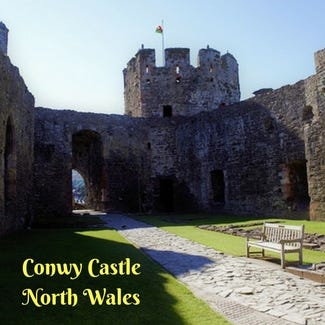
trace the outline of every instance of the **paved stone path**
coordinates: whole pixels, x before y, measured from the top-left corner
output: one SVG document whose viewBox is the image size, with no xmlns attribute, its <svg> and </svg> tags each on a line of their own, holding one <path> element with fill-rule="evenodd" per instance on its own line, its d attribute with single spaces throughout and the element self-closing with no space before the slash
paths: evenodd
<svg viewBox="0 0 325 325">
<path fill-rule="evenodd" d="M 249 259 L 242 257 L 232 257 L 207 247 L 122 215 L 105 215 L 101 218 L 106 222 L 107 226 L 118 230 L 120 234 L 160 264 L 182 282 L 198 297 L 205 301 L 217 312 L 223 315 L 234 324 L 243 325 L 251 325 L 320 324 L 325 324 L 325 286 L 284 272 L 279 266 L 262 260 Z"/>
</svg>

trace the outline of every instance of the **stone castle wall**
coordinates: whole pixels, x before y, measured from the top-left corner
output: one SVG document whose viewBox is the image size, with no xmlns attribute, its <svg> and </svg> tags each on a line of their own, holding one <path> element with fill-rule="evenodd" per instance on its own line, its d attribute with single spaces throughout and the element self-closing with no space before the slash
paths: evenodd
<svg viewBox="0 0 325 325">
<path fill-rule="evenodd" d="M 325 49 L 315 52 L 315 57 L 316 75 L 311 77 L 306 80 L 306 107 L 305 116 L 306 122 L 304 127 L 305 143 L 306 158 L 308 162 L 308 177 L 309 191 L 311 199 L 310 206 L 310 218 L 313 220 L 321 220 L 325 221 Z"/>
<path fill-rule="evenodd" d="M 28 90 L 16 67 L 12 65 L 8 57 L 0 51 L 0 176 L 0 236 L 7 233 L 17 230 L 29 225 L 32 221 L 32 203 L 33 189 L 32 185 L 33 151 L 34 119 L 34 99 Z"/>
<path fill-rule="evenodd" d="M 311 218 L 323 219 L 323 177 L 322 124 L 323 118 L 319 91 L 320 67 L 315 75 L 305 80 L 273 91 L 263 92 L 241 103 L 216 108 L 208 112 L 202 112 L 195 115 L 166 117 L 156 116 L 139 119 L 72 112 L 65 112 L 40 109 L 36 132 L 36 158 L 43 152 L 42 144 L 45 134 L 55 148 L 58 139 L 68 139 L 63 147 L 66 157 L 57 158 L 61 164 L 53 160 L 49 169 L 56 172 L 47 175 L 43 173 L 35 176 L 35 180 L 45 180 L 58 179 L 58 194 L 52 193 L 53 200 L 65 191 L 61 188 L 67 186 L 65 197 L 71 192 L 70 170 L 75 162 L 72 136 L 82 130 L 91 130 L 98 133 L 101 140 L 103 153 L 102 158 L 98 158 L 98 150 L 91 155 L 93 160 L 102 161 L 102 173 L 100 177 L 104 182 L 97 192 L 104 192 L 106 196 L 102 201 L 97 199 L 99 206 L 107 208 L 147 212 L 158 211 L 183 211 L 187 210 L 224 211 L 232 213 L 277 216 L 285 216 L 307 208 L 311 199 Z M 174 66 L 173 58 L 188 63 L 188 52 L 177 50 L 167 57 L 166 67 Z M 138 60 L 142 64 L 155 59 L 152 50 L 142 50 L 142 56 L 146 55 L 149 60 Z M 72 208 L 63 198 L 62 216 Z M 107 129 L 115 124 L 120 126 L 112 131 L 111 137 L 107 138 Z M 65 168 L 66 172 L 64 186 L 60 174 Z M 39 201 L 43 204 L 40 211 L 44 211 L 45 196 Z M 78 171 L 94 168 L 88 164 Z M 81 152 L 79 161 L 86 161 L 85 157 Z M 148 106 L 149 112 L 154 112 L 154 106 Z M 130 61 L 128 68 L 137 66 Z M 135 73 L 133 82 L 139 82 Z M 158 68 L 162 74 L 165 68 Z M 145 110 L 143 105 L 139 114 Z M 38 131 L 42 125 L 43 132 Z M 44 164 L 41 158 L 39 164 Z M 79 126 L 75 127 L 76 120 Z"/>
<path fill-rule="evenodd" d="M 140 120 L 136 121 L 126 116 L 96 114 L 37 108 L 36 113 L 35 144 L 35 168 L 34 176 L 36 200 L 35 205 L 35 212 L 38 217 L 51 216 L 65 216 L 71 214 L 72 204 L 71 170 L 76 169 L 85 179 L 90 192 L 92 208 L 112 210 L 137 211 L 139 204 L 139 188 L 147 176 L 146 158 L 147 152 L 147 145 L 144 140 L 147 136 L 147 128 L 142 126 L 144 122 Z"/>
<path fill-rule="evenodd" d="M 311 220 L 325 220 L 325 49 L 315 52 L 316 74 L 295 84 L 282 87 L 276 90 L 260 91 L 252 98 L 239 102 L 238 64 L 231 54 L 220 55 L 218 51 L 209 48 L 200 50 L 196 69 L 190 65 L 189 49 L 166 49 L 165 67 L 156 67 L 154 50 L 141 49 L 124 70 L 126 111 L 124 116 L 99 114 L 41 108 L 34 109 L 34 100 L 19 74 L 6 55 L 7 45 L 7 30 L 0 26 L 0 174 L 0 235 L 30 225 L 34 216 L 34 220 L 70 215 L 72 208 L 72 169 L 77 170 L 85 179 L 88 191 L 87 202 L 89 207 L 111 211 L 158 212 L 198 211 L 223 212 L 264 216 L 290 216 L 309 209 Z"/>
</svg>

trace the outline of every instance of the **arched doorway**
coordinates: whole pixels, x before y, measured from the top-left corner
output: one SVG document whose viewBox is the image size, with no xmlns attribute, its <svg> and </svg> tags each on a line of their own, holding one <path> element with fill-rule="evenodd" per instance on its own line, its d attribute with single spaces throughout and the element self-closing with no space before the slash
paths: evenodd
<svg viewBox="0 0 325 325">
<path fill-rule="evenodd" d="M 15 211 L 17 193 L 16 192 L 16 179 L 17 175 L 16 164 L 17 157 L 16 156 L 16 146 L 14 134 L 14 129 L 13 124 L 11 118 L 8 118 L 6 126 L 5 142 L 4 159 L 4 196 L 5 208 L 4 215 L 10 217 L 14 215 Z"/>
<path fill-rule="evenodd" d="M 87 189 L 87 194 L 85 202 L 85 206 L 88 208 L 97 209 L 103 209 L 104 201 L 102 193 L 105 186 L 103 174 L 103 162 L 102 143 L 100 134 L 91 130 L 83 130 L 73 134 L 72 139 L 72 151 L 73 155 L 72 164 L 72 169 L 78 171 L 79 175 L 82 175 Z"/>
</svg>

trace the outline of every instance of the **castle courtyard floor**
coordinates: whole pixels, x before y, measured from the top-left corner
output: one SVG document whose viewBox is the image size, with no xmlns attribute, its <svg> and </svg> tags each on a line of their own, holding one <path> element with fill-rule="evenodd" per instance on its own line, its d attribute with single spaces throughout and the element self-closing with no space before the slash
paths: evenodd
<svg viewBox="0 0 325 325">
<path fill-rule="evenodd" d="M 195 296 L 205 301 L 214 310 L 234 324 L 243 325 L 255 325 L 309 324 L 325 324 L 325 286 L 320 284 L 285 272 L 279 266 L 266 261 L 237 257 L 228 256 L 213 249 L 167 232 L 158 228 L 122 215 L 112 214 L 100 215 L 108 227 L 115 228 L 118 232 L 135 246 L 161 265 L 189 288 Z"/>
</svg>

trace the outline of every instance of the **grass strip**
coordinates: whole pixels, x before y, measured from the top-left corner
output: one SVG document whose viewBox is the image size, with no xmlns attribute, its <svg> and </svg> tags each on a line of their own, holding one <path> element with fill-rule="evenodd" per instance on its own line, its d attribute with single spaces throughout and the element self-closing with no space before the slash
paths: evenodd
<svg viewBox="0 0 325 325">
<path fill-rule="evenodd" d="M 303 220 L 275 219 L 258 219 L 250 217 L 231 216 L 183 215 L 159 215 L 155 216 L 139 216 L 137 219 L 151 224 L 162 229 L 212 248 L 230 255 L 239 256 L 245 256 L 246 252 L 246 238 L 197 228 L 197 226 L 205 224 L 210 225 L 224 226 L 231 224 L 235 225 L 238 224 L 243 225 L 258 222 L 277 222 L 290 225 L 296 225 L 305 224 L 305 232 L 312 233 L 325 234 L 325 222 L 320 222 Z M 319 263 L 325 261 L 325 253 L 308 249 L 303 249 L 303 260 L 304 264 Z M 286 260 L 291 261 L 297 261 L 297 253 L 286 254 Z M 270 252 L 266 252 L 267 256 L 276 257 L 280 262 L 279 254 Z"/>
</svg>

